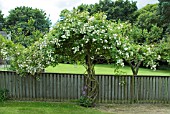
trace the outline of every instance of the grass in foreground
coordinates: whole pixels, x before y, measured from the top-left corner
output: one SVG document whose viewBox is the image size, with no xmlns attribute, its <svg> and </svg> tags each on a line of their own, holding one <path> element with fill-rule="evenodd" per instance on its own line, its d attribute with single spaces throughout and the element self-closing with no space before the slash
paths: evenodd
<svg viewBox="0 0 170 114">
<path fill-rule="evenodd" d="M 86 108 L 79 106 L 75 104 L 67 103 L 62 103 L 50 102 L 52 103 L 46 102 L 15 102 L 10 101 L 6 102 L 0 103 L 0 114 L 107 114 L 105 113 L 100 111 L 93 108 Z"/>
<path fill-rule="evenodd" d="M 83 74 L 85 73 L 85 69 L 83 65 L 79 65 L 67 64 L 60 64 L 55 67 L 51 67 L 51 66 L 46 68 L 46 72 L 64 73 L 70 73 Z M 95 66 L 95 70 L 96 74 L 115 74 L 114 69 L 115 71 L 115 66 L 112 64 L 98 64 Z M 170 70 L 158 70 L 154 71 L 150 69 L 144 68 L 140 68 L 139 71 L 138 75 L 150 75 L 165 76 L 170 76 Z M 126 66 L 120 69 L 123 73 L 123 74 L 132 75 L 132 72 L 129 66 Z"/>
</svg>

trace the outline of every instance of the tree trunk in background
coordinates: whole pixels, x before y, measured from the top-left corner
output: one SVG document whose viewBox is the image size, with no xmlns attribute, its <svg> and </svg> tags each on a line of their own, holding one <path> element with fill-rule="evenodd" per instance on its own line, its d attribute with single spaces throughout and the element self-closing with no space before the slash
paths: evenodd
<svg viewBox="0 0 170 114">
<path fill-rule="evenodd" d="M 140 64 L 141 66 L 142 61 L 140 61 L 134 65 L 130 62 L 128 62 L 131 68 L 133 74 L 131 78 L 131 103 L 134 103 L 135 102 L 134 95 L 134 86 L 135 80 L 135 76 L 137 76 L 139 69 Z"/>
</svg>

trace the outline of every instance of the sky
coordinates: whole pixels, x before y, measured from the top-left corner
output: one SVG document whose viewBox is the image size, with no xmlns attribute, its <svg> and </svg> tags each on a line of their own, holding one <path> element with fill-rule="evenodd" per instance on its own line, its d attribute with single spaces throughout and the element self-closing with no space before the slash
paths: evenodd
<svg viewBox="0 0 170 114">
<path fill-rule="evenodd" d="M 20 6 L 27 6 L 44 10 L 46 12 L 53 24 L 59 19 L 59 15 L 62 10 L 65 9 L 71 10 L 73 7 L 77 7 L 79 5 L 83 3 L 84 4 L 92 4 L 97 3 L 100 1 L 98 0 L 0 0 L 0 9 L 4 15 L 4 17 L 8 16 L 9 13 L 7 12 L 14 8 Z M 141 8 L 148 4 L 151 4 L 158 3 L 158 0 L 134 0 L 132 1 L 137 1 L 137 4 L 138 8 Z"/>
</svg>

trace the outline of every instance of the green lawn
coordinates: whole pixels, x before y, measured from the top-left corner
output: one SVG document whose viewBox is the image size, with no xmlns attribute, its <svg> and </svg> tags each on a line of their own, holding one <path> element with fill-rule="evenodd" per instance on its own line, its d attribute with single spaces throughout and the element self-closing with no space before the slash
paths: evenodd
<svg viewBox="0 0 170 114">
<path fill-rule="evenodd" d="M 0 71 L 7 71 L 7 68 L 1 67 L 0 66 Z"/>
<path fill-rule="evenodd" d="M 55 67 L 51 67 L 51 66 L 46 68 L 46 72 L 50 72 L 63 73 L 74 73 L 81 74 L 85 72 L 85 69 L 83 65 L 79 65 L 67 64 L 60 64 Z M 95 66 L 96 75 L 97 74 L 115 74 L 114 70 L 115 68 L 113 64 L 99 64 Z M 139 73 L 139 75 L 151 75 L 170 76 L 170 70 L 158 70 L 154 71 L 150 69 L 144 68 L 140 68 Z M 120 69 L 123 73 L 123 74 L 127 74 L 131 75 L 132 73 L 130 67 L 126 66 Z"/>
<path fill-rule="evenodd" d="M 53 67 L 51 66 L 46 68 L 45 71 L 48 72 L 63 73 L 72 73 L 81 74 L 85 73 L 85 69 L 83 65 L 66 64 L 65 64 L 60 64 L 55 67 Z M 96 74 L 115 74 L 114 70 L 115 68 L 116 67 L 112 64 L 99 64 L 95 66 L 95 67 Z M 144 68 L 140 68 L 139 70 L 139 74 L 137 75 L 150 75 L 165 76 L 170 76 L 170 70 L 158 70 L 154 71 L 150 69 Z M 126 66 L 120 69 L 123 74 L 126 74 L 131 75 L 132 73 L 130 67 Z M 0 70 L 8 70 L 5 68 L 0 68 Z"/>
<path fill-rule="evenodd" d="M 0 103 L 0 114 L 107 114 L 105 113 L 93 108 L 86 108 L 79 106 L 75 104 L 69 103 L 60 103 L 50 102 L 52 103 L 46 102 L 15 102 L 10 101 L 6 102 Z"/>
</svg>

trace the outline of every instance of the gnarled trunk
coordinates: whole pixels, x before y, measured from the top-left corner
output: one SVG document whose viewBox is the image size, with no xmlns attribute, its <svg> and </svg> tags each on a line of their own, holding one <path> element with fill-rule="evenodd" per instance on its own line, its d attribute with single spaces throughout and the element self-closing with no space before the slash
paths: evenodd
<svg viewBox="0 0 170 114">
<path fill-rule="evenodd" d="M 86 59 L 86 68 L 87 74 L 85 74 L 85 86 L 87 87 L 86 91 L 88 99 L 89 97 L 92 101 L 92 105 L 94 105 L 96 101 L 96 99 L 98 95 L 98 88 L 99 86 L 98 81 L 95 76 L 95 71 L 93 61 L 91 58 L 91 56 L 87 54 Z"/>
</svg>

